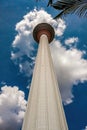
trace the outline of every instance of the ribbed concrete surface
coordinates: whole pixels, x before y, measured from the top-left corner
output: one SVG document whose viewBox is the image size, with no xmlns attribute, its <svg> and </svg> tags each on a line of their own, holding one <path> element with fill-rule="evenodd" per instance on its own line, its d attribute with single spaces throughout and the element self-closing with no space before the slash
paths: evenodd
<svg viewBox="0 0 87 130">
<path fill-rule="evenodd" d="M 40 42 L 35 66 L 33 76 L 32 83 L 30 91 L 29 96 L 26 113 L 25 116 L 23 124 L 23 126 L 22 130 L 68 130 L 67 124 L 66 122 L 64 113 L 61 100 L 60 94 L 56 78 L 54 72 L 51 56 L 48 43 L 48 39 L 46 35 L 42 35 L 40 38 Z"/>
</svg>

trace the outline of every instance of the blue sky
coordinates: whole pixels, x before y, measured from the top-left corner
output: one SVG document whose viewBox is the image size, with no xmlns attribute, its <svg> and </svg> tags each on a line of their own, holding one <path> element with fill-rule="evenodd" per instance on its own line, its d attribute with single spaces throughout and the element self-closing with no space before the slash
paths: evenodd
<svg viewBox="0 0 87 130">
<path fill-rule="evenodd" d="M 6 0 L 1 0 L 0 3 L 0 86 L 1 90 L 0 95 L 0 130 L 14 130 L 14 126 L 16 125 L 15 130 L 21 130 L 22 122 L 24 115 L 28 93 L 31 81 L 34 64 L 38 46 L 35 42 L 32 37 L 32 31 L 35 25 L 42 21 L 49 22 L 53 26 L 56 32 L 56 37 L 55 35 L 54 43 L 50 45 L 51 52 L 54 64 L 54 68 L 55 68 L 58 79 L 59 84 L 65 112 L 69 130 L 87 130 L 87 120 L 87 35 L 87 18 L 80 18 L 75 15 L 69 15 L 63 20 L 54 21 L 52 18 L 58 13 L 50 7 L 47 8 L 45 2 L 41 1 L 37 3 L 36 1 L 32 0 L 16 0 L 14 1 L 10 0 L 4 1 Z"/>
</svg>

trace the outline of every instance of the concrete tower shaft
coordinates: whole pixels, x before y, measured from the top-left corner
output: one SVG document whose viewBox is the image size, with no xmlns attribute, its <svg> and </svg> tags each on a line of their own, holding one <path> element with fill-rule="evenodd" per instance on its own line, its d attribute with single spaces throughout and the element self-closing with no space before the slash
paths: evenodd
<svg viewBox="0 0 87 130">
<path fill-rule="evenodd" d="M 63 109 L 61 98 L 58 84 L 53 67 L 52 59 L 51 57 L 49 45 L 49 42 L 51 42 L 54 36 L 54 31 L 51 26 L 51 31 L 49 31 L 50 25 L 44 23 L 44 25 L 42 24 L 37 25 L 33 33 L 34 39 L 40 43 L 39 46 L 34 69 L 32 81 L 28 100 L 27 107 L 24 119 L 23 124 L 22 130 L 68 130 L 67 124 L 66 122 L 65 115 Z M 41 33 L 41 27 L 42 29 L 43 27 L 42 31 Z M 46 28 L 43 28 L 44 26 Z M 47 27 L 47 31 L 46 29 Z"/>
</svg>

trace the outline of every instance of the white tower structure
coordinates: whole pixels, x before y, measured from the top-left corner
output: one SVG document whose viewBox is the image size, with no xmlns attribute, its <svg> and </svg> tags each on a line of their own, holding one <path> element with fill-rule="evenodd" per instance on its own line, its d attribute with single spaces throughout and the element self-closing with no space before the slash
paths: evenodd
<svg viewBox="0 0 87 130">
<path fill-rule="evenodd" d="M 64 112 L 61 99 L 59 88 L 55 74 L 53 67 L 52 59 L 51 57 L 49 45 L 48 43 L 49 43 L 53 40 L 54 36 L 54 29 L 49 24 L 45 23 L 41 23 L 36 26 L 33 32 L 33 36 L 35 40 L 39 43 L 39 47 L 36 59 L 36 61 L 34 69 L 32 81 L 29 95 L 27 107 L 24 119 L 22 130 L 68 130 Z"/>
</svg>

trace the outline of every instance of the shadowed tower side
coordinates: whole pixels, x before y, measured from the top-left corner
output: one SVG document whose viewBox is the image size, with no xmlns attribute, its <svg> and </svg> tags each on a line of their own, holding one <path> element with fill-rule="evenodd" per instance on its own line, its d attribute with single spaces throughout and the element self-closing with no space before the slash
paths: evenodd
<svg viewBox="0 0 87 130">
<path fill-rule="evenodd" d="M 63 109 L 59 88 L 56 77 L 54 72 L 52 60 L 50 52 L 49 43 L 53 40 L 54 36 L 54 29 L 49 24 L 45 23 L 41 23 L 36 26 L 33 32 L 34 39 L 39 43 L 38 53 L 37 54 L 36 61 L 34 69 L 32 81 L 29 95 L 27 107 L 24 119 L 23 124 L 22 130 L 68 130 L 68 129 L 66 121 L 65 116 Z"/>
</svg>

